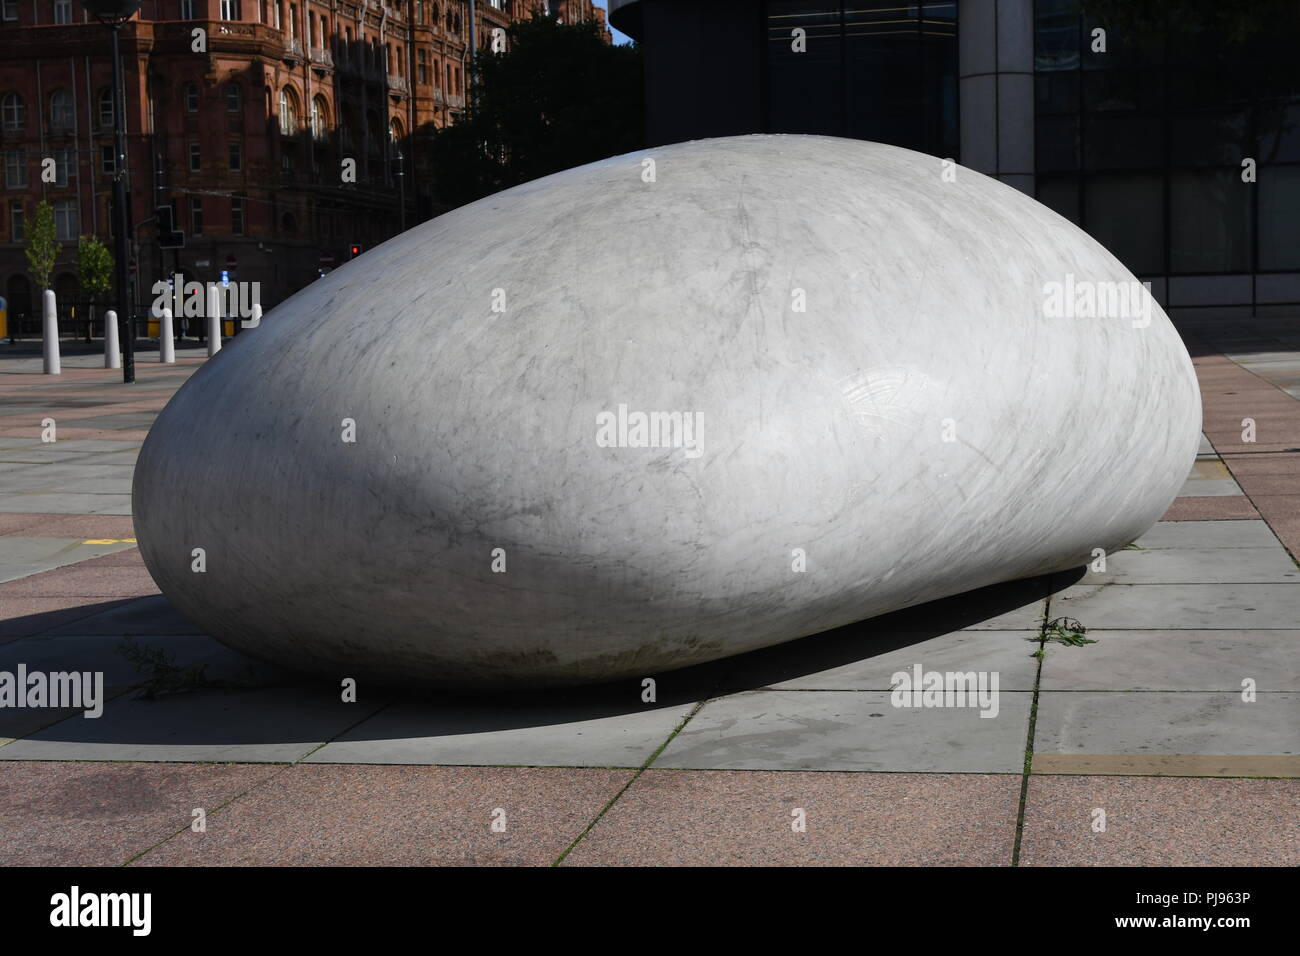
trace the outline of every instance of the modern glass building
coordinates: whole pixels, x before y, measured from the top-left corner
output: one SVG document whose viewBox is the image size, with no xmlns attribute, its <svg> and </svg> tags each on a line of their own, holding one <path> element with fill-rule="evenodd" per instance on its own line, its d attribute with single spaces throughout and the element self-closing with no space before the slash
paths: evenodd
<svg viewBox="0 0 1300 956">
<path fill-rule="evenodd" d="M 805 132 L 870 139 L 947 157 L 1025 191 L 1088 231 L 1145 280 L 1170 313 L 1209 315 L 1295 314 L 1300 302 L 1300 4 L 1293 0 L 1240 0 L 1236 2 L 1127 3 L 1116 0 L 846 0 L 611 0 L 612 23 L 642 43 L 646 54 L 647 139 L 652 144 L 752 132 Z"/>
</svg>

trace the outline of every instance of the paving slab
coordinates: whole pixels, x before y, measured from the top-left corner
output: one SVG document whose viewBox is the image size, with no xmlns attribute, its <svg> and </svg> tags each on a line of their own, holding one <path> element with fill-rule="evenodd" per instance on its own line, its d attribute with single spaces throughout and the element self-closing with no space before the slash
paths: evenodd
<svg viewBox="0 0 1300 956">
<path fill-rule="evenodd" d="M 1040 682 L 1042 690 L 1109 691 L 1241 691 L 1243 679 L 1252 678 L 1260 692 L 1300 691 L 1300 630 L 1107 630 L 1094 633 L 1097 643 L 1078 647 L 1047 643 Z"/>
<path fill-rule="evenodd" d="M 1186 480 L 1179 492 L 1179 497 L 1240 496 L 1244 494 L 1237 482 L 1231 478 L 1211 479 L 1193 477 Z"/>
<path fill-rule="evenodd" d="M 1078 582 L 1080 586 L 1106 584 L 1196 584 L 1300 582 L 1300 569 L 1283 548 L 1276 544 L 1268 548 L 1228 548 L 1123 550 L 1107 555 L 1105 571 L 1088 571 Z"/>
<path fill-rule="evenodd" d="M 810 646 L 802 661 L 807 671 L 799 676 L 772 680 L 790 672 L 772 667 L 768 658 L 779 656 L 788 645 L 736 659 L 737 668 L 727 676 L 727 686 L 750 689 L 764 686 L 780 690 L 820 690 L 889 691 L 893 674 L 922 663 L 924 671 L 999 671 L 999 689 L 1010 691 L 1033 691 L 1038 665 L 1033 655 L 1039 645 L 1026 639 L 1037 636 L 1037 630 L 1001 631 L 969 628 L 926 638 L 917 632 L 870 633 L 869 638 L 856 643 L 858 657 L 841 664 L 836 661 L 846 655 L 834 647 Z"/>
<path fill-rule="evenodd" d="M 1260 519 L 1259 513 L 1249 498 L 1244 496 L 1211 496 L 1207 497 L 1179 497 L 1160 519 L 1163 521 L 1215 521 Z"/>
<path fill-rule="evenodd" d="M 441 700 L 400 700 L 308 757 L 311 763 L 436 764 L 446 765 L 642 767 L 693 709 L 692 701 L 665 705 L 642 704 L 633 691 L 616 700 L 602 694 L 581 692 L 568 695 Z"/>
<path fill-rule="evenodd" d="M 194 808 L 213 810 L 284 768 L 252 765 L 0 762 L 0 866 L 112 866 L 121 864 L 190 824 Z"/>
<path fill-rule="evenodd" d="M 1029 782 L 1020 858 L 1021 866 L 1198 866 L 1231 867 L 1300 866 L 1300 780 L 1189 779 L 1113 777 L 1032 776 Z M 1105 811 L 1105 832 L 1094 831 L 1095 810 Z"/>
<path fill-rule="evenodd" d="M 1137 546 L 1147 549 L 1172 549 L 1177 548 L 1199 550 L 1209 548 L 1217 549 L 1230 548 L 1275 548 L 1280 546 L 1279 540 L 1265 521 L 1240 520 L 1236 521 L 1198 521 L 1160 522 L 1134 542 Z"/>
<path fill-rule="evenodd" d="M 998 716 L 984 719 L 972 708 L 894 708 L 887 692 L 791 691 L 761 690 L 708 701 L 654 762 L 660 768 L 751 770 L 838 770 L 847 771 L 1013 773 L 1023 769 L 1028 715 L 1032 694 L 1000 692 Z"/>
<path fill-rule="evenodd" d="M 85 539 L 74 538 L 26 537 L 7 535 L 0 544 L 0 582 L 9 581 L 135 547 L 131 544 L 120 540 L 107 543 L 87 543 Z"/>
<path fill-rule="evenodd" d="M 231 805 L 208 816 L 206 833 L 181 832 L 137 861 L 143 866 L 176 865 L 229 866 L 252 865 L 327 866 L 550 865 L 630 780 L 632 770 L 586 769 L 298 765 L 285 769 Z M 504 824 L 504 830 L 492 830 L 494 818 Z"/>
<path fill-rule="evenodd" d="M 564 860 L 564 865 L 701 866 L 821 865 L 844 866 L 998 866 L 1011 862 L 1021 778 L 1015 775 L 894 774 L 682 771 L 650 769 L 641 775 Z M 796 832 L 794 810 L 803 810 L 804 830 Z"/>
<path fill-rule="evenodd" d="M 0 494 L 0 511 L 12 513 L 55 513 L 78 514 L 131 515 L 131 498 L 129 494 L 95 494 L 50 492 L 46 493 Z"/>
<path fill-rule="evenodd" d="M 1050 612 L 1053 618 L 1067 616 L 1076 619 L 1090 629 L 1156 630 L 1165 629 L 1292 629 L 1300 619 L 1300 584 L 1224 584 L 1075 585 L 1053 596 Z"/>
<path fill-rule="evenodd" d="M 116 604 L 100 612 L 81 616 L 77 620 L 51 628 L 47 632 L 53 635 L 145 635 L 198 634 L 205 633 L 177 611 L 166 597 L 159 593 L 120 604 Z"/>
<path fill-rule="evenodd" d="M 1287 692 L 1258 693 L 1254 702 L 1244 702 L 1239 688 L 1236 692 L 1135 692 L 1041 691 L 1036 718 L 1035 755 L 1121 755 L 1268 755 L 1291 756 L 1300 754 L 1300 694 Z"/>
<path fill-rule="evenodd" d="M 159 697 L 151 700 L 122 696 L 111 701 L 98 719 L 71 717 L 0 748 L 0 760 L 111 760 L 134 761 L 292 762 L 371 715 L 388 701 L 382 697 L 362 694 L 357 703 L 342 703 L 337 687 L 322 686 L 261 688 L 232 691 L 202 690 Z"/>
</svg>

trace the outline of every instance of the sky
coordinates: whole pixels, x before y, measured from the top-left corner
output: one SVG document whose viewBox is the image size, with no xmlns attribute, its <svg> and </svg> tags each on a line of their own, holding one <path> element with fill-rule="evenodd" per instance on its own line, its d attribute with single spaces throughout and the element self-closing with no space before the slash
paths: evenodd
<svg viewBox="0 0 1300 956">
<path fill-rule="evenodd" d="M 633 41 L 627 36 L 611 26 L 614 44 L 627 44 Z M 608 13 L 608 0 L 593 0 L 595 6 L 605 9 Z"/>
</svg>

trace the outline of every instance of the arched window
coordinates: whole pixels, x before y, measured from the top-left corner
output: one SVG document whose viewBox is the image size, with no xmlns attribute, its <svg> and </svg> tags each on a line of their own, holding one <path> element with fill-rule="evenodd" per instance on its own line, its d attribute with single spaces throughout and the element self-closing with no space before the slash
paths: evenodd
<svg viewBox="0 0 1300 956">
<path fill-rule="evenodd" d="M 281 89 L 279 103 L 280 125 L 280 133 L 287 136 L 295 134 L 298 130 L 299 125 L 296 93 L 288 86 Z"/>
<path fill-rule="evenodd" d="M 403 138 L 403 130 L 402 125 L 399 119 L 393 118 L 390 122 L 389 134 L 390 140 L 394 143 L 400 143 Z"/>
<path fill-rule="evenodd" d="M 314 139 L 321 140 L 326 138 L 328 130 L 328 105 L 322 97 L 317 96 L 312 99 L 310 114 L 311 132 Z"/>
<path fill-rule="evenodd" d="M 198 112 L 199 108 L 199 93 L 197 85 L 193 83 L 187 83 L 184 87 L 184 102 L 186 111 L 192 113 Z"/>
<path fill-rule="evenodd" d="M 98 111 L 98 120 L 100 128 L 105 129 L 113 128 L 115 120 L 111 87 L 101 89 L 97 99 Z"/>
<path fill-rule="evenodd" d="M 225 86 L 225 92 L 226 110 L 230 113 L 240 113 L 242 105 L 242 94 L 241 89 L 238 83 L 231 82 Z"/>
<path fill-rule="evenodd" d="M 21 96 L 15 92 L 8 92 L 0 100 L 0 117 L 2 117 L 3 129 L 7 132 L 19 132 L 23 130 L 25 125 L 25 104 Z"/>
<path fill-rule="evenodd" d="M 50 96 L 50 118 L 51 128 L 55 131 L 70 131 L 74 125 L 74 113 L 71 95 L 65 90 L 57 90 Z"/>
</svg>

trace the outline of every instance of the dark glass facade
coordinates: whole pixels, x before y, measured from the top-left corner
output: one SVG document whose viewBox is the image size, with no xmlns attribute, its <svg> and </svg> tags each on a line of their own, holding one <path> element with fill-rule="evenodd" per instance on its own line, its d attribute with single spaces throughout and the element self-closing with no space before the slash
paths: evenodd
<svg viewBox="0 0 1300 956">
<path fill-rule="evenodd" d="M 1093 30 L 1108 26 L 1092 20 L 1076 0 L 1037 0 L 1035 7 L 1035 154 L 1037 198 L 1091 233 L 1139 276 L 1237 274 L 1300 271 L 1300 90 L 1296 69 L 1296 34 L 1292 25 L 1280 24 L 1237 38 L 1173 21 L 1156 30 L 1105 29 L 1106 51 L 1093 52 Z M 1254 159 L 1256 183 L 1244 182 L 1242 161 Z"/>
<path fill-rule="evenodd" d="M 765 4 L 764 99 L 763 114 L 766 132 L 815 133 L 874 140 L 950 158 L 958 155 L 957 34 L 957 3 L 953 0 L 926 3 L 868 2 L 831 3 L 802 0 L 770 0 Z M 795 29 L 804 30 L 803 52 L 796 49 Z"/>
</svg>

